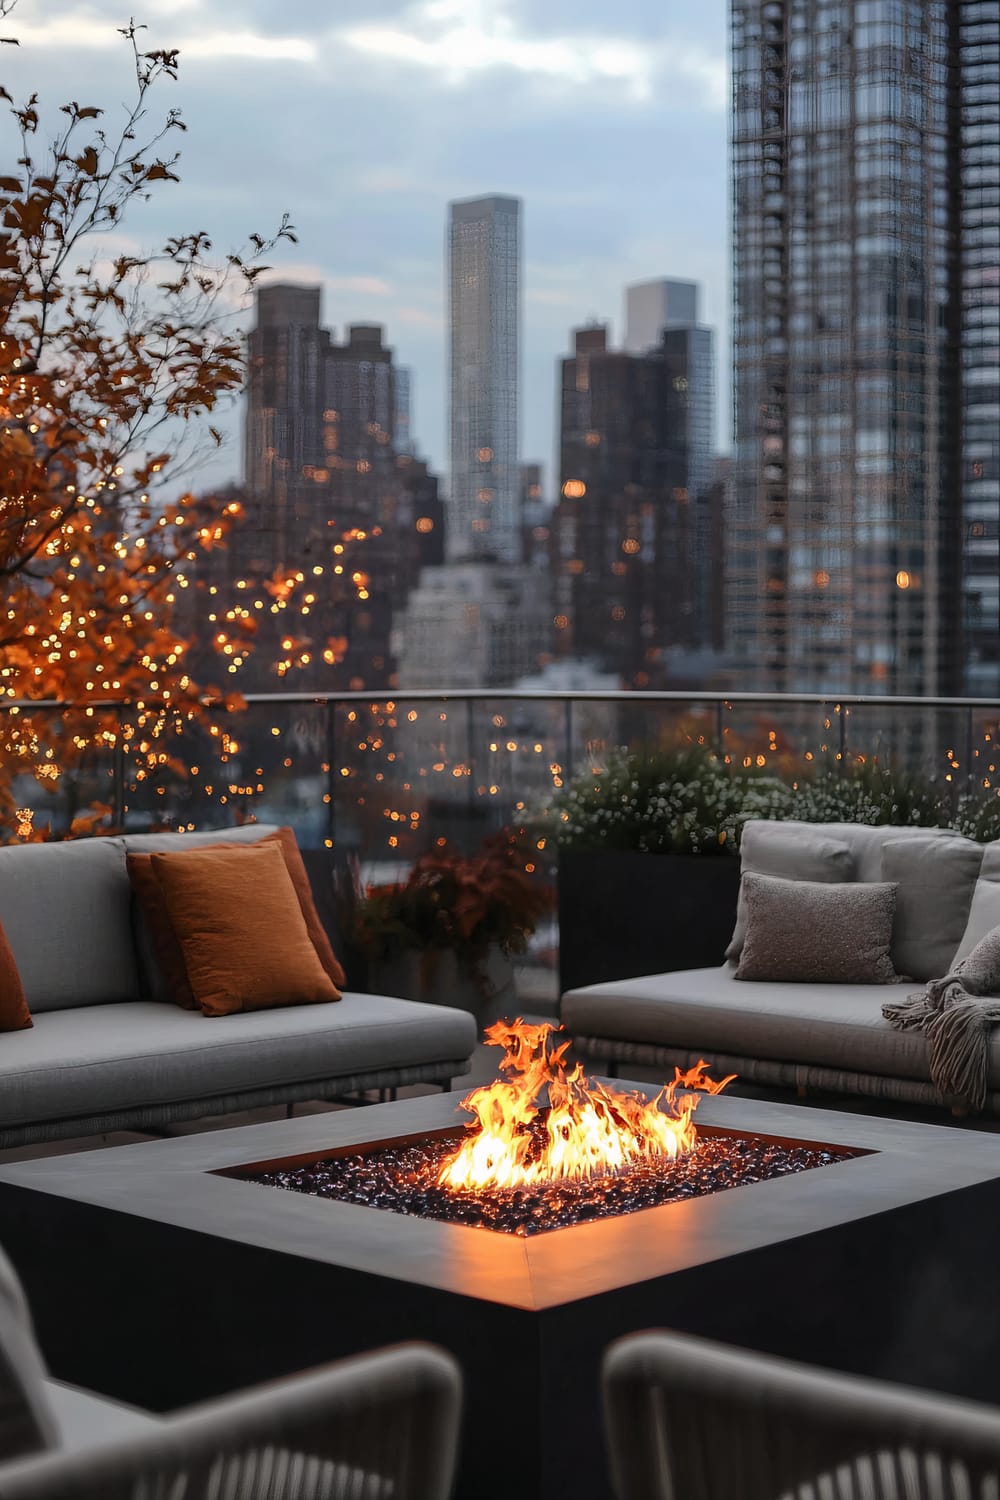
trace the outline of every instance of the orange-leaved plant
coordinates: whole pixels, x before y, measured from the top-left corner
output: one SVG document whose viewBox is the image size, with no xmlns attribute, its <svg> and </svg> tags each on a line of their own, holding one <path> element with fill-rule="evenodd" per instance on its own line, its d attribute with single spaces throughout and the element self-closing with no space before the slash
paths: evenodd
<svg viewBox="0 0 1000 1500">
<path fill-rule="evenodd" d="M 177 52 L 141 49 L 140 26 L 122 29 L 134 65 L 134 95 L 117 127 L 104 126 L 101 108 L 74 100 L 62 105 L 47 133 L 36 92 L 19 102 L 0 85 L 15 143 L 16 169 L 0 176 L 0 703 L 0 827 L 15 832 L 14 800 L 24 801 L 24 776 L 32 776 L 46 790 L 94 755 L 119 755 L 137 775 L 163 763 L 160 740 L 170 727 L 204 714 L 204 690 L 186 670 L 187 641 L 172 618 L 199 548 L 218 544 L 237 514 L 236 508 L 179 493 L 185 473 L 207 445 L 222 441 L 214 413 L 243 383 L 242 341 L 231 320 L 262 269 L 261 257 L 279 238 L 293 238 L 286 219 L 269 239 L 253 234 L 248 250 L 213 261 L 210 238 L 202 231 L 174 236 L 153 253 L 122 250 L 122 225 L 130 207 L 177 179 L 178 156 L 165 144 L 186 127 L 174 109 L 156 127 L 145 126 L 150 90 L 177 75 Z M 80 706 L 71 713 L 11 707 L 17 701 L 45 699 Z M 70 830 L 82 833 L 108 811 L 99 803 Z M 22 837 L 36 837 L 30 817 L 18 820 Z M 128 701 L 130 715 L 100 706 Z M 176 498 L 158 497 L 167 482 Z M 0 17 L 13 7 L 0 0 Z"/>
</svg>

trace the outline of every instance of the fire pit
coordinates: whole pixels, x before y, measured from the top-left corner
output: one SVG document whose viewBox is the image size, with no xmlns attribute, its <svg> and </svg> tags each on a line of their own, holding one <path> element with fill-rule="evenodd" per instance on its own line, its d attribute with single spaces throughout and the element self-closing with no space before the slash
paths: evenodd
<svg viewBox="0 0 1000 1500">
<path fill-rule="evenodd" d="M 704 1061 L 676 1076 L 652 1099 L 637 1090 L 621 1091 L 587 1078 L 579 1065 L 569 1071 L 565 1059 L 569 1043 L 554 1044 L 555 1027 L 531 1024 L 498 1022 L 486 1031 L 486 1042 L 504 1048 L 499 1080 L 470 1092 L 460 1103 L 474 1117 L 463 1138 L 449 1132 L 248 1174 L 251 1181 L 300 1193 L 463 1225 L 526 1236 L 672 1203 L 837 1162 L 859 1153 L 720 1132 L 700 1135 L 692 1121 L 700 1093 L 719 1094 L 734 1075 L 716 1082 L 707 1077 Z"/>
<path fill-rule="evenodd" d="M 310 1168 L 322 1160 L 372 1162 L 378 1152 L 428 1145 L 452 1154 L 475 1137 L 455 1122 L 465 1091 L 75 1154 L 0 1165 L 0 1206 L 4 1243 L 27 1287 L 49 1367 L 57 1377 L 160 1412 L 402 1338 L 429 1339 L 453 1350 L 465 1373 L 465 1435 L 455 1500 L 607 1500 L 599 1398 L 599 1365 L 608 1342 L 634 1330 L 662 1325 L 817 1364 L 1000 1403 L 1000 1370 L 990 1316 L 1000 1235 L 1000 1158 L 994 1136 L 699 1092 L 698 1098 L 696 1149 L 666 1168 L 682 1175 L 718 1143 L 829 1154 L 831 1165 L 535 1234 L 491 1233 L 480 1227 L 257 1185 L 260 1175 Z M 579 1183 L 580 1191 L 617 1191 L 630 1173 L 616 1171 Z M 562 1180 L 543 1190 L 548 1204 L 579 1186 Z M 551 1090 L 546 1090 L 534 1125 L 551 1121 Z M 511 1414 L 517 1441 L 509 1441 L 497 1413 Z M 459 1203 L 469 1192 L 437 1189 Z"/>
</svg>

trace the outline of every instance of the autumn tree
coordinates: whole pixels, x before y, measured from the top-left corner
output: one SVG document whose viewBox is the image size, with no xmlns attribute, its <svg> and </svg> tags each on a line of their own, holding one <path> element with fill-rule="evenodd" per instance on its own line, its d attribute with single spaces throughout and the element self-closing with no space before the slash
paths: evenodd
<svg viewBox="0 0 1000 1500">
<path fill-rule="evenodd" d="M 261 258 L 278 239 L 294 238 L 286 218 L 269 238 L 251 234 L 247 249 L 216 258 L 205 231 L 175 235 L 149 254 L 126 250 L 123 228 L 131 209 L 178 180 L 177 139 L 186 126 L 175 109 L 150 123 L 151 94 L 177 77 L 177 52 L 143 47 L 143 29 L 131 23 L 121 31 L 134 69 L 133 100 L 113 127 L 96 105 L 69 100 L 47 121 L 37 93 L 19 100 L 0 85 L 18 160 L 0 165 L 0 688 L 8 706 L 0 721 L 5 776 L 0 784 L 0 820 L 10 833 L 15 770 L 50 786 L 98 745 L 127 754 L 138 776 L 162 761 L 166 728 L 205 713 L 205 683 L 195 683 L 185 664 L 190 644 L 176 626 L 175 611 L 199 548 L 219 544 L 238 509 L 178 492 L 208 445 L 221 442 L 216 413 L 244 382 L 243 349 L 234 319 L 262 269 Z M 44 699 L 80 706 L 70 713 L 11 708 L 11 701 Z M 110 700 L 129 702 L 130 715 L 100 706 Z M 0 17 L 10 14 L 11 0 L 0 0 Z"/>
</svg>

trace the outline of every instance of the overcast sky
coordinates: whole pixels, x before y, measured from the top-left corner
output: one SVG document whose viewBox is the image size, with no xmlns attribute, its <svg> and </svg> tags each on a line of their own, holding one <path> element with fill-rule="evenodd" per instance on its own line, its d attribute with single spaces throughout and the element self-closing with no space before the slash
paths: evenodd
<svg viewBox="0 0 1000 1500">
<path fill-rule="evenodd" d="M 729 446 L 726 0 L 294 0 L 130 0 L 152 46 L 180 47 L 180 81 L 161 84 L 150 111 L 179 105 L 186 121 L 180 184 L 167 187 L 127 225 L 130 234 L 152 245 L 161 234 L 205 228 L 221 251 L 239 245 L 250 230 L 267 231 L 287 210 L 301 239 L 275 257 L 272 278 L 323 282 L 325 322 L 340 334 L 349 321 L 380 321 L 401 361 L 414 369 L 414 430 L 419 446 L 443 472 L 446 454 L 444 241 L 447 200 L 494 192 L 518 195 L 524 202 L 524 379 L 522 457 L 544 461 L 550 482 L 555 437 L 556 360 L 570 349 L 570 330 L 591 317 L 611 321 L 616 339 L 622 331 L 622 288 L 629 282 L 663 275 L 702 282 L 702 320 L 718 329 L 719 444 Z M 127 44 L 115 33 L 130 11 L 113 0 L 21 0 L 1 30 L 20 39 L 19 49 L 3 48 L 4 83 L 18 97 L 37 89 L 45 122 L 56 122 L 58 105 L 70 98 L 114 107 L 129 98 Z M 238 476 L 235 416 L 228 450 L 204 480 Z"/>
</svg>

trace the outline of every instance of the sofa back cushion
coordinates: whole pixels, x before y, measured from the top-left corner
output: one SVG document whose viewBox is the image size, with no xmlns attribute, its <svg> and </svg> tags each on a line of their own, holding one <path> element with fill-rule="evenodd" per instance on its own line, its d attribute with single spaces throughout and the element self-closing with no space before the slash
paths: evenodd
<svg viewBox="0 0 1000 1500">
<path fill-rule="evenodd" d="M 130 892 L 122 840 L 110 837 L 0 848 L 0 919 L 9 942 L 31 1013 L 139 999 L 140 985 L 130 926 Z"/>
<path fill-rule="evenodd" d="M 1000 842 L 993 842 L 986 845 L 978 879 L 974 890 L 966 927 L 951 963 L 952 968 L 969 955 L 982 939 L 1000 923 Z"/>
<path fill-rule="evenodd" d="M 161 853 L 185 850 L 220 843 L 252 843 L 278 831 L 278 825 L 271 823 L 250 823 L 227 828 L 180 833 L 175 831 L 146 834 L 128 834 L 123 837 L 122 842 L 127 853 Z"/>
<path fill-rule="evenodd" d="M 897 893 L 891 953 L 898 974 L 921 982 L 942 977 L 950 970 L 968 922 L 972 900 L 983 860 L 984 846 L 961 836 L 898 839 L 888 838 L 882 847 L 881 871 L 883 880 L 897 884 Z"/>
<path fill-rule="evenodd" d="M 146 854 L 174 852 L 212 845 L 254 843 L 267 836 L 279 832 L 275 824 L 255 823 L 230 828 L 186 833 L 168 832 L 124 836 L 123 843 L 127 854 Z M 154 939 L 140 902 L 133 897 L 132 912 L 133 935 L 139 963 L 140 983 L 144 996 L 157 1001 L 178 1003 L 173 975 L 165 976 L 161 961 L 161 946 Z M 149 877 L 156 890 L 155 900 L 159 900 L 158 883 L 150 870 Z"/>
<path fill-rule="evenodd" d="M 789 821 L 780 826 L 790 830 L 810 831 L 814 836 L 820 832 L 826 837 L 846 843 L 854 859 L 855 880 L 864 883 L 880 882 L 881 878 L 881 853 L 883 844 L 888 840 L 941 838 L 952 839 L 962 837 L 953 830 L 912 826 L 872 825 L 845 823 L 831 823 L 817 824 Z"/>
</svg>

